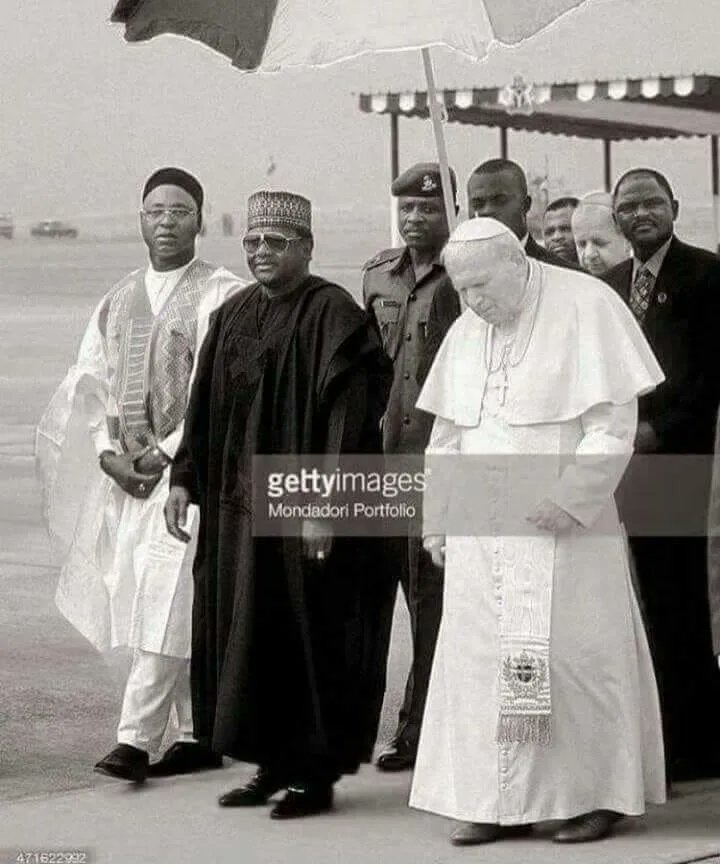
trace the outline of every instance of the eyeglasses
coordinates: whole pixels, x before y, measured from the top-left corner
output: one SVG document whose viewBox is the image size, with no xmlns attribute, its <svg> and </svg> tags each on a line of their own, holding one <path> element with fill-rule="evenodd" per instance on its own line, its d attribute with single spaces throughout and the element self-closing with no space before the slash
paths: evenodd
<svg viewBox="0 0 720 867">
<path fill-rule="evenodd" d="M 175 207 L 161 208 L 158 207 L 149 209 L 141 209 L 140 214 L 149 221 L 154 223 L 159 222 L 166 216 L 170 218 L 175 222 L 179 222 L 192 216 L 196 216 L 198 211 L 180 207 Z"/>
<path fill-rule="evenodd" d="M 242 239 L 243 246 L 246 252 L 251 255 L 257 253 L 263 242 L 271 253 L 280 255 L 285 253 L 291 244 L 303 240 L 300 238 L 289 238 L 279 233 L 269 232 L 264 232 L 251 235 L 247 235 Z"/>
</svg>

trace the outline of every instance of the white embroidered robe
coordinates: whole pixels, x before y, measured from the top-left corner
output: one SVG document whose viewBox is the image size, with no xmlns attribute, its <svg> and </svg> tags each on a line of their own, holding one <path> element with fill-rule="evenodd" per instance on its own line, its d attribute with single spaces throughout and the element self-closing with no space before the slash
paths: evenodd
<svg viewBox="0 0 720 867">
<path fill-rule="evenodd" d="M 598 808 L 628 814 L 643 814 L 646 802 L 664 802 L 665 786 L 661 725 L 655 680 L 648 646 L 631 583 L 624 536 L 612 496 L 632 449 L 637 421 L 636 394 L 653 387 L 663 376 L 620 302 L 596 282 L 559 276 L 559 269 L 541 265 L 545 286 L 525 363 L 510 371 L 507 401 L 501 406 L 501 373 L 486 375 L 480 369 L 488 326 L 467 310 L 448 334 L 417 405 L 437 416 L 428 450 L 430 466 L 434 455 L 482 456 L 460 466 L 441 495 L 431 483 L 424 506 L 426 532 L 447 532 L 443 609 L 409 805 L 460 820 L 514 825 L 575 816 Z M 537 541 L 545 563 L 550 545 L 552 588 L 550 619 L 551 745 L 498 743 L 500 621 L 509 583 L 523 580 L 538 568 Z M 521 534 L 525 514 L 545 496 L 574 516 L 583 525 L 565 534 Z M 524 382 L 540 381 L 556 369 L 574 388 L 538 388 L 527 401 L 517 392 Z M 618 376 L 594 369 L 590 377 L 575 377 L 589 362 L 575 355 L 588 351 L 592 365 L 624 363 L 613 351 L 622 349 L 628 367 Z M 558 345 L 547 340 L 556 328 L 575 348 L 559 360 L 549 358 Z M 482 535 L 469 535 L 463 521 L 473 509 L 485 511 L 478 519 Z M 478 480 L 478 472 L 486 474 L 475 495 L 468 496 L 467 486 Z M 587 405 L 576 415 L 562 411 L 578 400 Z M 539 463 L 507 456 L 547 455 Z M 573 329 L 585 335 L 585 342 L 575 346 Z M 597 356 L 597 342 L 603 342 L 608 356 Z M 585 382 L 584 397 L 576 395 L 579 381 Z M 459 511 L 453 500 L 464 500 Z"/>
<path fill-rule="evenodd" d="M 121 449 L 108 433 L 105 417 L 111 368 L 98 322 L 107 294 L 94 311 L 83 338 L 76 361 L 56 391 L 39 425 L 36 440 L 36 461 L 43 488 L 44 510 L 56 559 L 62 564 L 55 603 L 69 622 L 101 652 L 124 646 L 181 658 L 190 656 L 192 595 L 192 566 L 196 543 L 197 508 L 191 505 L 188 516 L 191 541 L 187 545 L 168 535 L 162 511 L 168 494 L 169 469 L 146 500 L 131 497 L 99 469 L 98 455 L 105 448 Z M 195 345 L 192 350 L 195 361 L 206 332 L 211 312 L 247 284 L 222 267 L 210 273 L 198 307 Z M 188 269 L 183 267 L 159 280 L 156 272 L 149 268 L 144 280 L 153 312 L 156 316 Z M 182 434 L 182 423 L 158 444 L 172 459 Z"/>
</svg>

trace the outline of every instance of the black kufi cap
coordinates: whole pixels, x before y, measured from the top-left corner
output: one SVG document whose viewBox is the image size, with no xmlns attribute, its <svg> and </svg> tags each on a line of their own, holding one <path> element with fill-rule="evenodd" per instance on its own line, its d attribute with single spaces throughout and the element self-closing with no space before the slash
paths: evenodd
<svg viewBox="0 0 720 867">
<path fill-rule="evenodd" d="M 161 185 L 174 185 L 186 191 L 196 201 L 198 212 L 202 209 L 204 198 L 203 188 L 196 178 L 184 170 L 176 167 L 166 167 L 158 170 L 151 175 L 145 183 L 142 194 L 143 201 L 152 190 Z"/>
</svg>

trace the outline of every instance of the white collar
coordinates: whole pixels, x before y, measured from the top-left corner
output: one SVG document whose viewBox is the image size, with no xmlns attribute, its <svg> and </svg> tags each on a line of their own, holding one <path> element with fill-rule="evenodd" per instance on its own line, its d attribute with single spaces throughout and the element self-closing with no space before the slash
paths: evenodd
<svg viewBox="0 0 720 867">
<path fill-rule="evenodd" d="M 150 262 L 147 267 L 146 276 L 150 278 L 152 282 L 156 283 L 160 282 L 165 283 L 170 283 L 173 279 L 178 280 L 192 264 L 199 258 L 195 255 L 188 263 L 178 268 L 167 271 L 157 271 Z"/>
</svg>

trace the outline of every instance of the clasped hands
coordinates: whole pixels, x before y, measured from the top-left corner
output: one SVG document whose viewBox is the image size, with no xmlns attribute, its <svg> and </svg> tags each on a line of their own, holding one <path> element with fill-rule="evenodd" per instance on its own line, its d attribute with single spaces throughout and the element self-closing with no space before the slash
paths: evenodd
<svg viewBox="0 0 720 867">
<path fill-rule="evenodd" d="M 558 534 L 564 533 L 583 525 L 563 509 L 545 497 L 527 516 L 525 520 L 542 530 Z M 423 537 L 423 547 L 429 553 L 434 564 L 440 568 L 445 568 L 446 536 L 439 534 L 433 534 Z"/>
<path fill-rule="evenodd" d="M 146 499 L 150 496 L 162 477 L 163 471 L 170 461 L 158 448 L 146 447 L 139 451 L 133 450 L 126 453 L 118 454 L 111 451 L 104 451 L 100 456 L 100 467 L 109 477 L 113 479 L 124 492 L 137 499 Z"/>
<path fill-rule="evenodd" d="M 529 523 L 533 524 L 539 529 L 558 534 L 568 532 L 582 525 L 575 518 L 548 498 L 544 498 L 537 506 L 532 509 L 525 519 Z"/>
</svg>

